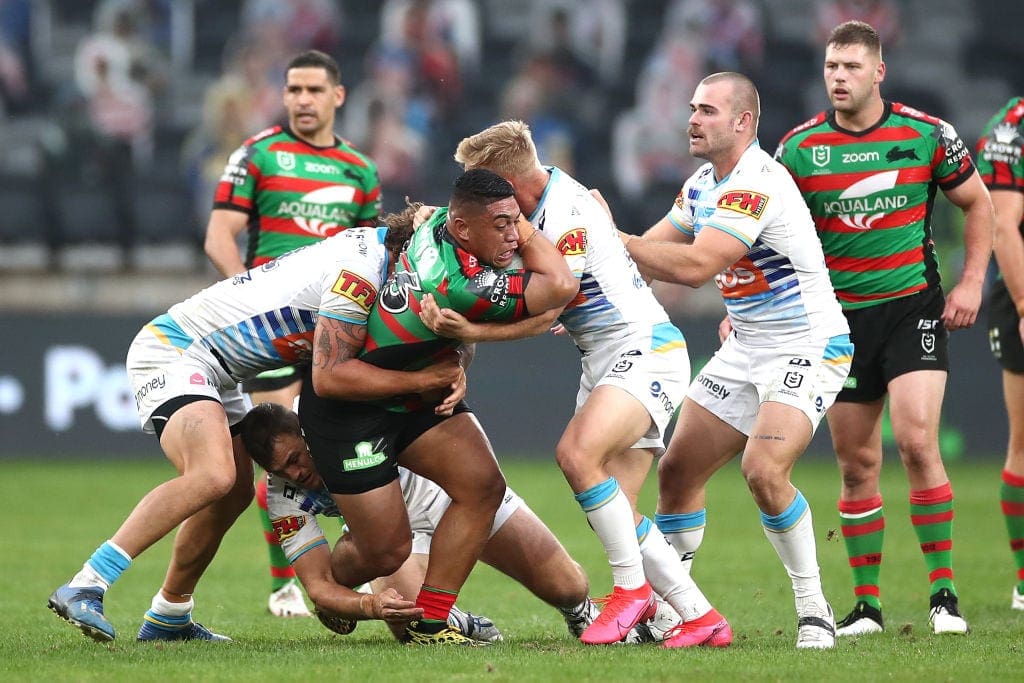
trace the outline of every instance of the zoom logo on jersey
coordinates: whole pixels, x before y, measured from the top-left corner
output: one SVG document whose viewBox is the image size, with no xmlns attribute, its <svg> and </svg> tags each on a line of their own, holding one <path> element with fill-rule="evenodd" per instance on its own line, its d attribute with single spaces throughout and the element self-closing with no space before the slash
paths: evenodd
<svg viewBox="0 0 1024 683">
<path fill-rule="evenodd" d="M 871 175 L 851 185 L 838 196 L 837 200 L 823 202 L 823 209 L 825 213 L 836 217 L 849 227 L 858 230 L 870 230 L 876 222 L 888 213 L 906 207 L 910 200 L 903 194 L 887 194 L 880 196 L 871 196 L 894 190 L 899 173 L 898 169 Z"/>
<path fill-rule="evenodd" d="M 867 162 L 872 162 L 880 160 L 880 154 L 873 151 L 871 152 L 843 153 L 841 158 L 843 164 Z"/>
<path fill-rule="evenodd" d="M 704 387 L 709 393 L 718 398 L 723 400 L 729 396 L 731 392 L 727 390 L 724 384 L 721 384 L 706 376 L 699 374 L 694 381 Z"/>
</svg>

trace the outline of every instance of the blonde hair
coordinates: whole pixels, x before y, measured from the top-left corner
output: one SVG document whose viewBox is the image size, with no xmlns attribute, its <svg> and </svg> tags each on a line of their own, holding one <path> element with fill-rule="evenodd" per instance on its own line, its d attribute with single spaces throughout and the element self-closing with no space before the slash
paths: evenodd
<svg viewBox="0 0 1024 683">
<path fill-rule="evenodd" d="M 498 123 L 474 135 L 464 138 L 458 145 L 454 158 L 466 170 L 477 168 L 485 168 L 506 178 L 520 176 L 541 166 L 528 124 L 518 120 L 511 120 Z"/>
</svg>

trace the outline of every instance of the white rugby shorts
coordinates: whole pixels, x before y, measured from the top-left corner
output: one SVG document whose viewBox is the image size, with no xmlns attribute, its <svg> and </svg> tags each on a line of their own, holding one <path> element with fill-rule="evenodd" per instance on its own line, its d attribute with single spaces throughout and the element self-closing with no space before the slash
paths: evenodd
<svg viewBox="0 0 1024 683">
<path fill-rule="evenodd" d="M 690 378 L 690 362 L 685 344 L 664 350 L 655 351 L 649 350 L 650 340 L 624 339 L 620 344 L 591 351 L 582 358 L 582 372 L 575 410 L 579 412 L 595 387 L 602 385 L 618 387 L 641 402 L 651 417 L 652 424 L 646 434 L 631 447 L 652 450 L 659 456 L 664 450 L 664 436 L 677 408 L 684 398 Z"/>
<path fill-rule="evenodd" d="M 799 339 L 772 346 L 752 346 L 741 343 L 733 333 L 693 380 L 687 393 L 688 397 L 742 433 L 749 436 L 757 416 L 761 403 L 769 401 L 782 403 L 798 409 L 807 416 L 814 431 L 842 388 L 850 369 L 853 347 L 847 334 L 821 340 Z"/>
<path fill-rule="evenodd" d="M 127 374 L 132 387 L 143 431 L 147 433 L 155 433 L 152 417 L 155 410 L 170 399 L 188 395 L 207 396 L 223 404 L 230 426 L 238 423 L 252 406 L 249 398 L 209 352 L 193 343 L 184 350 L 164 341 L 147 328 L 143 328 L 136 336 L 128 351 L 126 362 Z"/>
</svg>

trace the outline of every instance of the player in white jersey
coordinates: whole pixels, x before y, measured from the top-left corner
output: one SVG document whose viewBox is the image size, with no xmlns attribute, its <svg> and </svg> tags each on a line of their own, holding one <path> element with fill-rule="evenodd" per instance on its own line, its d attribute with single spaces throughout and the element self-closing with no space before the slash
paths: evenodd
<svg viewBox="0 0 1024 683">
<path fill-rule="evenodd" d="M 250 456 L 268 471 L 268 507 L 272 524 L 285 553 L 321 615 L 335 613 L 338 599 L 344 604 L 349 590 L 338 585 L 330 568 L 340 557 L 332 552 L 315 516 L 341 517 L 341 512 L 323 483 L 310 456 L 295 413 L 275 404 L 264 403 L 253 408 L 241 423 L 241 437 Z M 579 635 L 590 612 L 587 576 L 546 526 L 512 490 L 507 486 L 480 559 L 521 583 L 536 596 L 559 610 L 573 635 Z M 433 534 L 451 500 L 439 485 L 402 467 L 398 467 L 399 481 L 413 534 L 411 555 L 396 573 L 372 581 L 373 591 L 379 594 L 392 589 L 402 596 L 415 594 L 423 582 Z M 490 620 L 453 608 L 448 622 L 471 638 L 490 642 L 501 639 L 500 633 Z M 349 632 L 355 623 L 324 620 L 335 632 Z M 396 637 L 403 637 L 405 624 L 388 623 Z"/>
<path fill-rule="evenodd" d="M 351 230 L 209 287 L 146 325 L 133 341 L 126 363 L 144 430 L 156 434 L 165 453 L 181 474 L 148 492 L 110 540 L 100 546 L 76 575 L 50 596 L 49 607 L 98 642 L 113 641 L 116 631 L 103 614 L 103 596 L 135 557 L 180 525 L 167 574 L 138 633 L 139 640 L 228 640 L 191 620 L 194 587 L 213 557 L 223 535 L 253 498 L 252 464 L 235 437 L 234 427 L 244 416 L 247 403 L 237 383 L 265 370 L 311 358 L 324 391 L 353 401 L 438 390 L 452 392 L 437 409 L 450 412 L 465 394 L 465 375 L 457 359 L 417 372 L 392 371 L 348 360 L 343 344 L 321 343 L 324 336 L 335 337 L 356 321 L 365 320 L 379 287 L 411 232 L 411 211 L 403 216 L 389 216 L 391 228 Z"/>
<path fill-rule="evenodd" d="M 791 471 L 847 377 L 853 352 L 848 326 L 833 292 L 811 216 L 788 172 L 757 146 L 758 94 L 752 82 L 741 74 L 728 72 L 711 75 L 699 84 L 691 102 L 690 153 L 709 161 L 686 181 L 670 213 L 646 232 L 643 239 L 623 236 L 627 249 L 647 276 L 697 287 L 714 278 L 724 297 L 732 332 L 690 386 L 667 452 L 660 461 L 657 525 L 683 558 L 691 557 L 702 540 L 705 520 L 705 484 L 713 472 L 742 451 L 742 471 L 760 511 L 763 528 L 791 577 L 798 617 L 797 648 L 831 648 L 836 637 L 833 613 L 822 592 L 810 510 L 804 497 L 790 482 Z"/>
<path fill-rule="evenodd" d="M 468 168 L 485 168 L 506 177 L 516 189 L 516 199 L 534 226 L 555 244 L 580 282 L 580 295 L 562 310 L 510 325 L 474 325 L 450 311 L 425 306 L 427 324 L 449 336 L 471 341 L 517 338 L 546 331 L 556 317 L 581 351 L 583 371 L 574 414 L 556 448 L 556 459 L 590 524 L 602 542 L 612 570 L 613 589 L 602 612 L 581 636 L 581 642 L 592 644 L 619 642 L 636 624 L 651 619 L 657 610 L 652 586 L 685 620 L 717 613 L 699 591 L 650 520 L 636 511 L 636 498 L 655 455 L 663 451 L 663 437 L 689 380 L 689 362 L 685 342 L 621 245 L 610 217 L 581 184 L 559 169 L 541 166 L 528 126 L 518 121 L 505 121 L 461 141 L 454 158 Z M 732 639 L 721 615 L 715 641 L 702 644 L 726 645 Z"/>
</svg>

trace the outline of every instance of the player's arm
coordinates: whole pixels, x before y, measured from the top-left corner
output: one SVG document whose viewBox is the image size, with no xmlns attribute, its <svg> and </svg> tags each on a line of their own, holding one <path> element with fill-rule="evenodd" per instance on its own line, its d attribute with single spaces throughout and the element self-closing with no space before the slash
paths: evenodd
<svg viewBox="0 0 1024 683">
<path fill-rule="evenodd" d="M 431 294 L 427 293 L 422 297 L 420 317 L 424 324 L 434 333 L 444 337 L 461 340 L 467 344 L 491 341 L 507 341 L 539 335 L 549 330 L 561 312 L 561 308 L 547 310 L 540 314 L 508 322 L 472 322 L 457 312 L 449 308 L 440 308 Z"/>
<path fill-rule="evenodd" d="M 553 243 L 540 234 L 538 230 L 530 225 L 529 230 L 521 230 L 517 250 L 523 261 L 523 266 L 530 274 L 523 295 L 527 310 L 535 315 L 555 308 L 559 311 L 575 297 L 579 289 L 579 282 L 570 269 L 565 259 Z"/>
<path fill-rule="evenodd" d="M 353 401 L 368 401 L 406 394 L 421 394 L 449 388 L 453 394 L 465 393 L 465 375 L 457 354 L 421 370 L 413 371 L 388 370 L 360 360 L 356 357 L 365 344 L 366 325 L 338 319 L 320 313 L 315 330 L 312 369 L 313 386 L 316 393 L 323 398 Z"/>
<path fill-rule="evenodd" d="M 1019 335 L 1024 341 L 1024 242 L 1019 227 L 1024 217 L 1024 194 L 1016 190 L 990 190 L 995 216 L 996 231 L 995 246 L 995 256 L 1006 287 L 1014 303 L 1021 321 L 1019 327 Z"/>
<path fill-rule="evenodd" d="M 319 610 L 328 612 L 349 620 L 380 619 L 389 622 L 402 622 L 422 617 L 422 609 L 415 606 L 415 602 L 407 600 L 392 588 L 377 594 L 362 594 L 335 582 L 331 569 L 331 555 L 328 545 L 324 543 L 306 551 L 292 562 L 296 574 L 310 598 Z"/>
<path fill-rule="evenodd" d="M 992 254 L 995 231 L 995 217 L 989 193 L 978 173 L 973 173 L 965 181 L 945 192 L 947 198 L 965 213 L 964 234 L 965 255 L 963 271 L 959 283 L 948 293 L 942 318 L 947 329 L 954 330 L 971 327 L 975 322 L 981 303 L 983 286 L 989 261 Z"/>
<path fill-rule="evenodd" d="M 651 274 L 657 280 L 684 284 L 693 287 L 699 287 L 742 257 L 750 247 L 738 238 L 724 231 L 708 226 L 700 232 L 691 244 L 630 236 L 625 242 L 628 252 L 641 269 Z M 652 230 L 666 220 L 662 219 Z"/>
<path fill-rule="evenodd" d="M 211 213 L 206 230 L 204 245 L 204 250 L 210 260 L 220 274 L 225 278 L 245 271 L 246 269 L 237 245 L 238 235 L 246 228 L 248 221 L 248 213 L 230 209 L 214 208 Z"/>
</svg>

